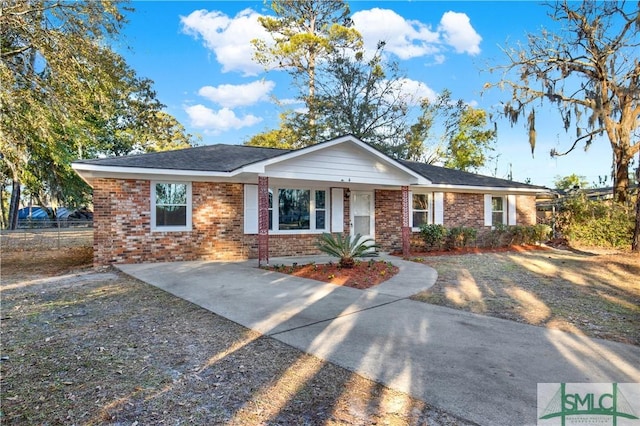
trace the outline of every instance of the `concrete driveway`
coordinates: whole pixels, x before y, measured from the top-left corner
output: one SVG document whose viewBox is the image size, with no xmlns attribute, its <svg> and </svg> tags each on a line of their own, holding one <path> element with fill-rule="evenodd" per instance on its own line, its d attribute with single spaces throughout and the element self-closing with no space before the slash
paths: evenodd
<svg viewBox="0 0 640 426">
<path fill-rule="evenodd" d="M 407 393 L 458 416 L 481 425 L 535 425 L 537 414 L 537 383 L 630 383 L 640 383 L 640 347 L 581 336 L 455 310 L 408 300 L 409 296 L 432 286 L 438 276 L 434 270 L 421 264 L 403 261 L 394 257 L 391 261 L 400 268 L 399 274 L 373 290 L 357 290 L 258 269 L 256 261 L 234 263 L 216 262 L 178 262 L 118 266 L 123 272 L 203 307 L 219 315 L 393 388 Z M 272 264 L 309 262 L 311 258 L 285 259 L 271 259 Z M 323 259 L 313 258 L 317 264 Z"/>
</svg>

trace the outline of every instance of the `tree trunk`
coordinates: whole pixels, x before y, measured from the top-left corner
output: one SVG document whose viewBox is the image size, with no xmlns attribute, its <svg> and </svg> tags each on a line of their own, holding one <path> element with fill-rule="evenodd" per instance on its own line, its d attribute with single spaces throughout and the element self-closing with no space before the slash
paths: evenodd
<svg viewBox="0 0 640 426">
<path fill-rule="evenodd" d="M 627 201 L 628 199 L 629 177 L 628 172 L 630 157 L 621 152 L 617 157 L 615 174 L 614 179 L 614 186 L 613 190 L 614 200 L 622 203 Z"/>
<path fill-rule="evenodd" d="M 6 215 L 6 211 L 4 202 L 5 200 L 4 196 L 5 188 L 5 183 L 3 178 L 2 185 L 0 188 L 0 229 L 8 229 L 8 218 Z"/>
<path fill-rule="evenodd" d="M 20 199 L 20 183 L 17 179 L 13 179 L 13 183 L 11 196 L 9 210 L 9 218 L 8 229 L 13 230 L 17 229 L 18 221 L 18 215 Z"/>
<path fill-rule="evenodd" d="M 637 183 L 636 194 L 636 206 L 635 225 L 634 232 L 632 240 L 632 246 L 631 248 L 633 252 L 640 253 L 640 164 L 636 170 L 636 179 Z"/>
</svg>

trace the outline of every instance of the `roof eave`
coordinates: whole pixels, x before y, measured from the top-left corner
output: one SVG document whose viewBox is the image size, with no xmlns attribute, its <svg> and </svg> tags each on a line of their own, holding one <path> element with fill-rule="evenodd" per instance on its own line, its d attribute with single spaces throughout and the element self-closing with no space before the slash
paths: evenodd
<svg viewBox="0 0 640 426">
<path fill-rule="evenodd" d="M 479 192 L 507 192 L 511 193 L 515 192 L 537 194 L 550 192 L 551 190 L 543 188 L 533 188 L 511 187 L 479 186 L 481 185 L 465 185 L 443 184 L 429 184 L 430 188 L 437 189 L 443 189 L 463 191 L 470 192 L 468 191 Z"/>
<path fill-rule="evenodd" d="M 88 178 L 97 177 L 106 177 L 138 175 L 165 176 L 188 177 L 232 177 L 238 174 L 239 171 L 225 172 L 176 169 L 146 168 L 138 167 L 105 166 L 83 163 L 72 163 L 72 167 L 86 182 Z"/>
</svg>

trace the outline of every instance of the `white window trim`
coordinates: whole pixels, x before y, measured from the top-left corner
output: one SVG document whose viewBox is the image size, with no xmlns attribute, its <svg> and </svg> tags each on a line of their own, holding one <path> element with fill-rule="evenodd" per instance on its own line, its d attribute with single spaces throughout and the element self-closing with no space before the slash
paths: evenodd
<svg viewBox="0 0 640 426">
<path fill-rule="evenodd" d="M 290 235 L 313 234 L 321 234 L 330 231 L 331 218 L 330 214 L 331 210 L 331 189 L 323 187 L 298 187 L 294 185 L 290 186 L 286 186 L 270 187 L 269 189 L 273 191 L 273 229 L 268 230 L 270 235 Z M 277 229 L 279 226 L 279 189 L 310 190 L 310 209 L 309 213 L 310 229 L 281 230 Z M 325 229 L 316 229 L 316 211 L 315 206 L 316 202 L 315 195 L 315 191 L 325 191 Z"/>
<path fill-rule="evenodd" d="M 150 189 L 151 195 L 151 232 L 177 232 L 192 231 L 192 212 L 193 208 L 192 203 L 192 186 L 191 182 L 171 181 L 151 181 L 151 185 Z M 156 226 L 156 184 L 183 184 L 187 186 L 186 222 L 185 226 Z"/>
<path fill-rule="evenodd" d="M 495 226 L 493 222 L 493 212 L 494 214 L 492 199 L 495 198 L 502 198 L 503 202 L 502 217 L 502 224 L 506 226 L 508 223 L 507 221 L 508 217 L 507 213 L 508 209 L 508 196 L 499 194 L 485 194 L 485 226 L 490 226 L 493 230 Z"/>
<path fill-rule="evenodd" d="M 413 204 L 413 194 L 423 194 L 428 195 L 428 199 L 427 204 L 428 202 L 427 219 L 427 224 L 434 224 L 433 217 L 434 212 L 433 209 L 434 205 L 433 198 L 433 192 L 419 192 L 409 191 L 409 201 L 410 205 L 409 212 L 409 217 L 410 225 L 413 231 L 419 231 L 421 228 L 414 226 L 413 221 L 413 215 L 414 211 Z"/>
</svg>

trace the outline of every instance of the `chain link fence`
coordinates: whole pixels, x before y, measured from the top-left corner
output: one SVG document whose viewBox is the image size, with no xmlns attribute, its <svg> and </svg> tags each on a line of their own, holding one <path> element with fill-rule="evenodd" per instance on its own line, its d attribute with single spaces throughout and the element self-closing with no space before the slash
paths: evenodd
<svg viewBox="0 0 640 426">
<path fill-rule="evenodd" d="M 93 244 L 93 232 L 92 223 L 85 220 L 77 221 L 66 220 L 64 221 L 49 221 L 39 220 L 30 222 L 21 222 L 18 229 L 14 230 L 4 230 L 0 232 L 0 249 L 3 251 L 14 250 L 59 249 L 73 247 L 86 246 L 91 247 Z"/>
</svg>

